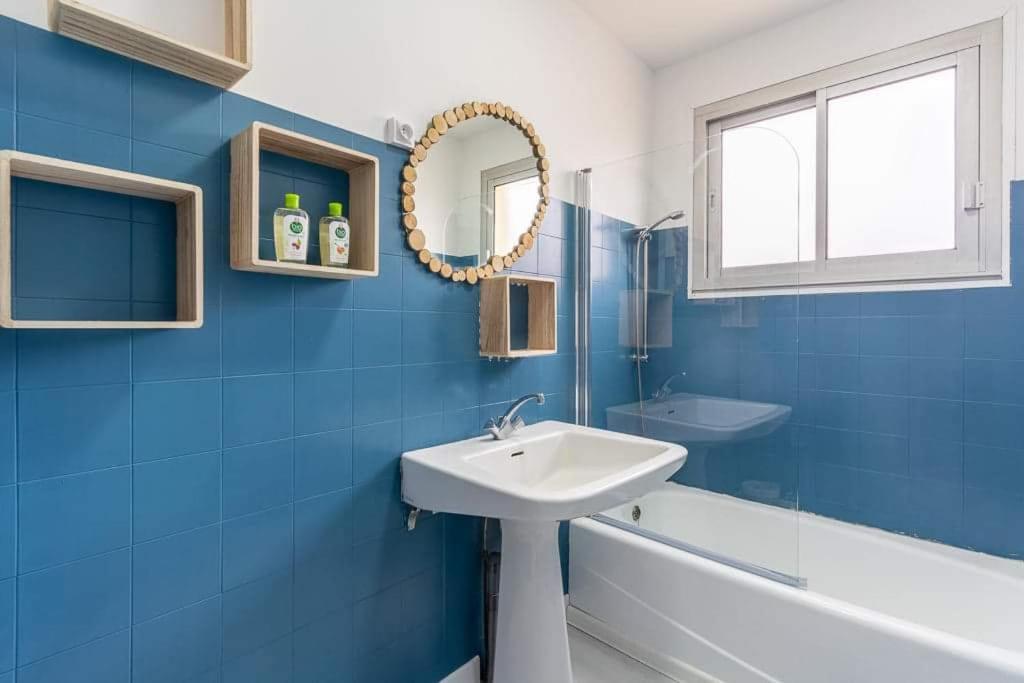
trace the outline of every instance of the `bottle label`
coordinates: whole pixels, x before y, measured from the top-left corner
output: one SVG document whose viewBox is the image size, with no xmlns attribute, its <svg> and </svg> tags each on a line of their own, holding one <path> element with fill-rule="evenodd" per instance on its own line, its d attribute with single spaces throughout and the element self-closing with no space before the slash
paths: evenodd
<svg viewBox="0 0 1024 683">
<path fill-rule="evenodd" d="M 284 230 L 283 238 L 285 249 L 285 258 L 289 260 L 305 260 L 307 251 L 308 225 L 308 219 L 304 216 L 288 214 L 282 217 Z"/>
<path fill-rule="evenodd" d="M 329 226 L 330 241 L 329 262 L 333 265 L 347 265 L 349 261 L 349 227 L 346 222 L 338 221 L 332 221 Z"/>
</svg>

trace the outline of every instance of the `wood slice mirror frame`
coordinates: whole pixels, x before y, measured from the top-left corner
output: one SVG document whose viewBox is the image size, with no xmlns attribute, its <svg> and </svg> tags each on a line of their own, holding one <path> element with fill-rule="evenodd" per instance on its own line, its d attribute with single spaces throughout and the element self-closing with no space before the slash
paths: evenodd
<svg viewBox="0 0 1024 683">
<path fill-rule="evenodd" d="M 401 201 L 403 213 L 402 222 L 408 247 L 417 253 L 418 260 L 432 272 L 444 278 L 473 285 L 481 279 L 486 279 L 512 265 L 533 246 L 550 203 L 550 162 L 546 155 L 546 149 L 534 127 L 520 112 L 501 102 L 471 101 L 433 116 L 430 124 L 415 146 L 402 170 Z M 454 268 L 426 248 L 426 236 L 420 228 L 415 212 L 415 198 L 417 175 L 417 167 L 426 160 L 430 148 L 439 143 L 447 132 L 461 123 L 479 116 L 488 116 L 505 121 L 521 131 L 528 140 L 537 164 L 539 182 L 537 207 L 532 219 L 520 236 L 517 244 L 508 254 L 492 256 L 486 264 L 465 268 Z"/>
</svg>

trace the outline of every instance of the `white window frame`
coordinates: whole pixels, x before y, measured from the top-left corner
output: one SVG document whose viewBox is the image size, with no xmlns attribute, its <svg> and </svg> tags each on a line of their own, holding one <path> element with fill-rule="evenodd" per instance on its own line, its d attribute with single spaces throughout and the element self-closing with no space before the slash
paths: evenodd
<svg viewBox="0 0 1024 683">
<path fill-rule="evenodd" d="M 495 253 L 495 226 L 494 215 L 496 199 L 495 194 L 497 187 L 529 178 L 537 177 L 537 163 L 535 157 L 528 157 L 487 169 L 483 169 L 480 173 L 481 179 L 481 217 L 480 260 L 486 263 Z"/>
<path fill-rule="evenodd" d="M 994 20 L 701 107 L 695 111 L 694 207 L 690 251 L 690 296 L 695 298 L 813 292 L 1007 285 L 1003 204 L 1002 97 L 1003 61 L 1002 20 Z M 828 100 L 956 66 L 956 180 L 961 196 L 956 197 L 956 248 L 949 250 L 827 259 Z M 722 268 L 721 237 L 721 133 L 726 130 L 811 107 L 816 110 L 815 259 L 793 263 Z"/>
</svg>

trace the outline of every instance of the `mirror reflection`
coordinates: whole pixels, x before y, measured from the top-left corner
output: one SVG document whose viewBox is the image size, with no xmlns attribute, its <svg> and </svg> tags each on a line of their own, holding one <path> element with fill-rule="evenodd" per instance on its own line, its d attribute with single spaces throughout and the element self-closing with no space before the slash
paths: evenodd
<svg viewBox="0 0 1024 683">
<path fill-rule="evenodd" d="M 520 129 L 503 120 L 479 116 L 450 129 L 430 150 L 426 158 L 417 168 L 416 195 L 416 212 L 420 227 L 426 238 L 426 248 L 443 262 L 458 268 L 482 266 L 494 255 L 506 255 L 515 248 L 522 233 L 529 228 L 536 209 L 541 181 L 536 159 L 529 140 Z"/>
</svg>

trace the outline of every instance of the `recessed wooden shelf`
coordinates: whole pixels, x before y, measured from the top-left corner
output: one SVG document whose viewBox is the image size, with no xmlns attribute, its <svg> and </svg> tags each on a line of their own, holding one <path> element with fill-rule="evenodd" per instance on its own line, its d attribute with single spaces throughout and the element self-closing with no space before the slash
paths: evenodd
<svg viewBox="0 0 1024 683">
<path fill-rule="evenodd" d="M 504 275 L 481 280 L 480 326 L 480 356 L 495 358 L 520 358 L 555 354 L 557 350 L 557 285 L 553 278 L 523 275 Z M 513 348 L 513 287 L 523 287 L 527 288 L 526 337 L 526 348 Z"/>
<path fill-rule="evenodd" d="M 202 189 L 197 186 L 126 172 L 14 151 L 0 151 L 0 326 L 10 328 L 123 329 L 201 328 L 203 321 Z M 176 273 L 177 319 L 173 321 L 21 320 L 13 318 L 12 189 L 12 177 L 16 177 L 171 202 L 176 205 Z"/>
<path fill-rule="evenodd" d="M 230 249 L 232 269 L 319 278 L 348 279 L 377 276 L 379 271 L 379 233 L 378 208 L 379 182 L 378 159 L 373 156 L 260 122 L 254 122 L 250 127 L 233 138 L 231 145 Z M 292 263 L 260 258 L 259 241 L 260 150 L 273 152 L 321 165 L 346 171 L 349 176 L 349 205 L 346 209 L 353 233 L 349 267 L 343 268 L 304 263 Z M 318 216 L 310 216 L 310 229 L 315 230 Z"/>
<path fill-rule="evenodd" d="M 128 57 L 224 88 L 232 85 L 252 69 L 251 48 L 251 0 L 224 0 L 225 22 L 225 55 L 190 45 L 159 32 L 151 30 L 74 0 L 50 0 L 50 16 L 52 29 L 61 34 Z"/>
</svg>

